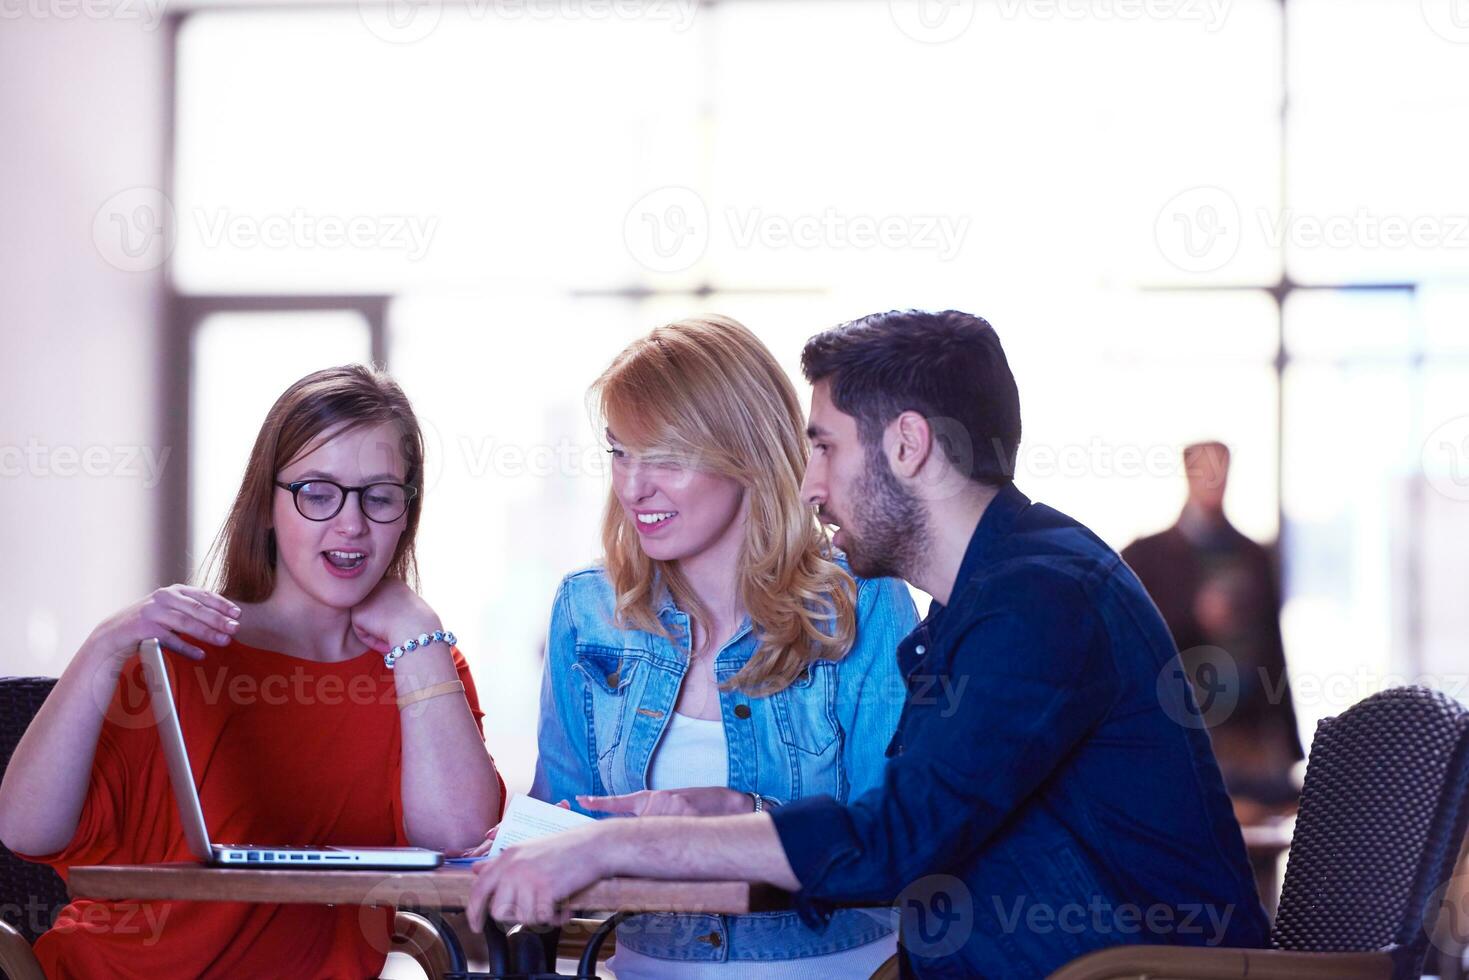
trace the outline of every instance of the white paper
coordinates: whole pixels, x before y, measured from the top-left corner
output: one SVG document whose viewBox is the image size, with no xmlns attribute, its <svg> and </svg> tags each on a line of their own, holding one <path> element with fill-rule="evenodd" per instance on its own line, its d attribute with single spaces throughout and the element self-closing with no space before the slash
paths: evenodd
<svg viewBox="0 0 1469 980">
<path fill-rule="evenodd" d="M 509 802 L 488 856 L 494 857 L 507 847 L 526 841 L 553 835 L 595 821 L 592 817 L 524 795 L 517 795 Z"/>
</svg>

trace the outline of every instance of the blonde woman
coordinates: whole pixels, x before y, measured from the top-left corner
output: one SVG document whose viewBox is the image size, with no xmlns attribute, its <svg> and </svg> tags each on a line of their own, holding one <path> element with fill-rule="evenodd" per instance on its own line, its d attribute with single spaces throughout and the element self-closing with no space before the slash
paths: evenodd
<svg viewBox="0 0 1469 980">
<path fill-rule="evenodd" d="M 613 476 L 603 524 L 604 562 L 565 577 L 554 601 L 541 699 L 538 763 L 532 795 L 598 815 L 727 814 L 774 807 L 798 797 L 825 794 L 845 802 L 878 785 L 904 696 L 894 648 L 917 623 L 912 600 L 897 579 L 854 580 L 799 494 L 808 452 L 798 394 L 771 354 L 749 330 L 727 317 L 706 317 L 659 327 L 621 352 L 590 390 L 606 430 Z M 619 926 L 613 969 L 622 977 L 866 977 L 896 950 L 889 911 L 838 910 L 825 931 L 810 930 L 792 912 L 739 916 L 658 914 L 633 917 Z"/>
</svg>

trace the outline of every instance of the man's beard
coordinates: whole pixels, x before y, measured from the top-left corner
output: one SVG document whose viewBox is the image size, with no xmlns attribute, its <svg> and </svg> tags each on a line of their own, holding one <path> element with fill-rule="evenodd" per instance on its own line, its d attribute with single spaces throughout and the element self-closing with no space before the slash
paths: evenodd
<svg viewBox="0 0 1469 980">
<path fill-rule="evenodd" d="M 841 525 L 844 535 L 843 548 L 853 574 L 863 578 L 893 577 L 910 579 L 927 547 L 928 527 L 925 510 L 919 500 L 904 487 L 892 472 L 884 454 L 879 450 L 868 452 L 862 477 L 854 483 L 848 508 L 852 523 Z"/>
</svg>

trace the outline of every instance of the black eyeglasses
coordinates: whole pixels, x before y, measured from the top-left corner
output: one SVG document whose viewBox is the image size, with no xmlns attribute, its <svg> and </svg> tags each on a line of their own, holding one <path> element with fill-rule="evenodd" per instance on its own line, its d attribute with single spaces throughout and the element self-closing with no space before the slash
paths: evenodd
<svg viewBox="0 0 1469 980">
<path fill-rule="evenodd" d="M 336 516 L 343 507 L 348 494 L 355 491 L 359 494 L 359 504 L 365 517 L 376 523 L 391 523 L 402 516 L 417 492 L 416 487 L 394 483 L 376 483 L 364 486 L 344 486 L 328 480 L 314 479 L 287 483 L 275 480 L 277 486 L 292 493 L 296 510 L 306 519 L 314 521 L 326 521 Z"/>
</svg>

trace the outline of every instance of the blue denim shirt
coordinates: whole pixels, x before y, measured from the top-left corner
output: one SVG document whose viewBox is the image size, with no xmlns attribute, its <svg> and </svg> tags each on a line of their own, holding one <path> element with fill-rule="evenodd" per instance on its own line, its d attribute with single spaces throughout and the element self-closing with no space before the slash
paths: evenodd
<svg viewBox="0 0 1469 980">
<path fill-rule="evenodd" d="M 541 694 L 538 761 L 531 795 L 547 802 L 574 801 L 577 794 L 623 794 L 646 789 L 651 760 L 674 708 L 688 663 L 689 618 L 665 595 L 658 616 L 675 640 L 614 625 L 615 595 L 602 568 L 592 567 L 566 576 L 554 601 Z M 790 687 L 762 698 L 722 689 L 719 696 L 728 747 L 729 787 L 784 802 L 818 793 L 844 801 L 880 785 L 887 747 L 903 705 L 904 689 L 894 653 L 898 641 L 916 625 L 917 614 L 907 588 L 897 579 L 858 580 L 856 638 L 852 648 L 840 661 L 817 661 Z M 652 914 L 633 917 L 618 926 L 618 945 L 665 959 L 706 961 L 787 959 L 831 953 L 870 943 L 894 931 L 893 915 L 884 910 L 839 910 L 825 929 L 813 930 L 792 911 L 741 916 Z M 757 637 L 748 620 L 715 655 L 714 672 L 721 685 L 739 672 L 756 650 Z"/>
<path fill-rule="evenodd" d="M 1239 829 L 1168 629 L 1137 579 L 1113 551 L 1082 525 L 1007 485 L 987 508 L 967 548 L 947 607 L 938 605 L 898 650 L 909 693 L 881 787 L 845 806 L 837 798 L 800 800 L 772 814 L 786 854 L 801 884 L 796 906 L 809 923 L 819 923 L 834 903 L 896 902 L 901 914 L 900 960 L 905 977 L 1040 977 L 1090 950 L 1127 943 L 1263 947 L 1269 936 Z"/>
</svg>

